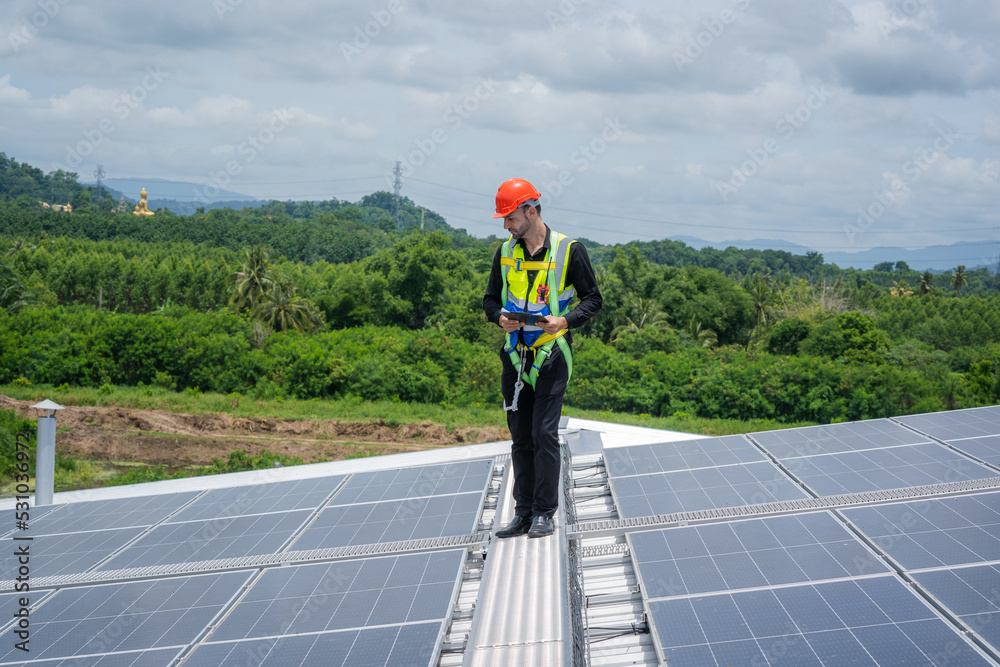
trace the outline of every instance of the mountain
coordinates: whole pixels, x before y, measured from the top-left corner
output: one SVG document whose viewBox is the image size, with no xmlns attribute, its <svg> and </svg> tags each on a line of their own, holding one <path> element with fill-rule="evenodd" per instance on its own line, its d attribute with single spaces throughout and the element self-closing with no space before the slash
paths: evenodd
<svg viewBox="0 0 1000 667">
<path fill-rule="evenodd" d="M 824 263 L 835 264 L 841 268 L 853 268 L 870 271 L 879 263 L 904 261 L 912 270 L 942 272 L 951 270 L 962 263 L 970 270 L 984 267 L 996 271 L 1000 262 L 1000 241 L 984 241 L 962 242 L 949 245 L 938 245 L 915 249 L 892 247 L 879 247 L 854 253 L 840 251 L 822 252 Z M 735 247 L 739 249 L 767 249 L 780 250 L 801 256 L 814 249 L 786 241 L 764 239 L 712 242 L 689 236 L 675 236 L 670 239 L 682 242 L 691 247 L 698 249 L 710 247 L 722 250 L 728 247 Z"/>
<path fill-rule="evenodd" d="M 151 209 L 153 200 L 169 200 L 196 205 L 206 205 L 223 201 L 260 202 L 254 197 L 236 192 L 219 189 L 206 183 L 179 182 L 156 178 L 109 178 L 103 180 L 103 184 L 109 188 L 122 192 L 130 201 L 138 201 L 141 189 L 146 188 Z"/>
<path fill-rule="evenodd" d="M 823 253 L 825 262 L 836 264 L 842 268 L 872 269 L 877 263 L 905 261 L 910 269 L 933 272 L 950 271 L 960 264 L 964 265 L 970 270 L 984 267 L 995 271 L 1000 261 L 1000 241 L 963 242 L 947 245 L 938 245 L 917 249 L 911 249 L 880 247 L 856 253 L 838 252 Z"/>
</svg>

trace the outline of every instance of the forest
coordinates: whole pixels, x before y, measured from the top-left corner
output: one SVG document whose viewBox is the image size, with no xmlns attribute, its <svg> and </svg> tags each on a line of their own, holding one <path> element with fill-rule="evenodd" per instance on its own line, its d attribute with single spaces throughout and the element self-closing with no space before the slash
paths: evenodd
<svg viewBox="0 0 1000 667">
<path fill-rule="evenodd" d="M 420 209 L 405 197 L 397 213 L 390 194 L 378 191 L 355 202 L 273 202 L 257 208 L 208 210 L 185 216 L 162 210 L 149 218 L 111 212 L 110 202 L 65 173 L 47 174 L 0 154 L 0 384 L 150 388 L 268 398 L 358 398 L 452 405 L 499 404 L 501 329 L 484 322 L 480 303 L 499 238 L 476 239 L 429 211 L 420 230 Z M 565 399 L 568 406 L 628 413 L 827 423 L 1000 403 L 1000 281 L 993 271 L 959 266 L 943 274 L 915 271 L 899 261 L 863 271 L 826 264 L 817 252 L 802 256 L 780 251 L 696 249 L 668 240 L 609 246 L 582 239 L 592 255 L 606 306 L 599 316 L 574 333 L 574 376 Z M 37 203 L 57 187 L 74 206 L 72 214 L 44 209 Z"/>
</svg>

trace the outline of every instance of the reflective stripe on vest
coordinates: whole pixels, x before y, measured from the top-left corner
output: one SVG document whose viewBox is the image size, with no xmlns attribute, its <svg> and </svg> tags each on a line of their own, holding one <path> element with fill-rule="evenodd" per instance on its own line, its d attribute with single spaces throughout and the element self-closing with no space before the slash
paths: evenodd
<svg viewBox="0 0 1000 667">
<path fill-rule="evenodd" d="M 501 300 L 508 311 L 528 312 L 532 314 L 564 316 L 569 310 L 569 305 L 575 295 L 575 287 L 566 284 L 570 248 L 575 241 L 550 229 L 549 248 L 544 261 L 529 261 L 525 259 L 523 246 L 508 239 L 501 248 L 501 269 L 502 285 Z M 527 324 L 520 329 L 507 335 L 505 349 L 515 369 L 520 365 L 519 348 L 527 347 L 534 350 L 534 360 L 531 368 L 523 374 L 523 379 L 533 387 L 541 366 L 549 355 L 554 344 L 558 344 L 566 360 L 568 373 L 572 376 L 572 355 L 569 345 L 564 339 L 566 328 L 555 335 L 546 334 L 541 327 Z M 538 271 L 533 282 L 528 284 L 528 271 Z M 547 288 L 544 300 L 540 298 L 539 287 Z"/>
</svg>

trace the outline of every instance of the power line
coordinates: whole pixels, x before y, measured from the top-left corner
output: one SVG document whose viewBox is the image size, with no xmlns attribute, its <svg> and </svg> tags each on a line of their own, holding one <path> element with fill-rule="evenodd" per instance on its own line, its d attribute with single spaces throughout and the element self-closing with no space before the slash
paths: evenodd
<svg viewBox="0 0 1000 667">
<path fill-rule="evenodd" d="M 651 223 L 663 225 L 692 226 L 692 223 L 628 216 L 599 212 L 578 210 L 549 204 L 548 209 L 609 219 Z M 774 232 L 787 233 L 792 230 L 785 228 L 751 228 L 721 225 L 694 223 L 693 226 L 700 228 L 722 229 L 734 231 L 749 232 Z M 415 178 L 409 176 L 410 180 L 438 187 L 483 197 L 490 196 L 485 194 Z M 798 234 L 842 235 L 844 231 L 820 230 L 793 230 Z M 923 230 L 880 231 L 879 234 L 896 234 L 910 236 Z M 962 232 L 989 231 L 995 227 L 978 227 L 974 228 L 947 230 L 956 233 Z M 618 230 L 600 228 L 601 231 L 613 232 Z"/>
</svg>

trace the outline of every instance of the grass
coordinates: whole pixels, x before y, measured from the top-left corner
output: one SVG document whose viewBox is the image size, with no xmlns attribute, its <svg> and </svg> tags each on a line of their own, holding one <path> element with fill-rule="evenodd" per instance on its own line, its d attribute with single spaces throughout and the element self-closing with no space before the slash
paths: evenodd
<svg viewBox="0 0 1000 667">
<path fill-rule="evenodd" d="M 338 399 L 294 399 L 258 400 L 232 394 L 175 392 L 157 387 L 112 387 L 110 392 L 101 393 L 100 389 L 81 387 L 66 388 L 47 385 L 28 386 L 8 384 L 0 386 L 0 393 L 19 400 L 39 401 L 48 398 L 64 406 L 105 406 L 195 414 L 226 414 L 234 417 L 302 420 L 309 419 L 333 419 L 352 422 L 380 422 L 392 426 L 412 423 L 431 422 L 451 430 L 464 427 L 506 427 L 506 421 L 500 405 L 478 405 L 462 406 L 381 401 L 372 402 L 353 397 Z M 770 420 L 733 420 L 700 418 L 681 414 L 665 417 L 587 410 L 565 407 L 563 413 L 572 417 L 708 435 L 724 435 L 813 425 L 808 422 L 787 423 Z"/>
<path fill-rule="evenodd" d="M 49 398 L 64 406 L 101 406 L 195 414 L 226 414 L 234 417 L 300 420 L 311 419 L 333 419 L 350 422 L 383 423 L 390 426 L 427 422 L 441 425 L 448 429 L 486 427 L 505 428 L 506 420 L 500 405 L 451 406 L 387 401 L 369 402 L 356 398 L 321 400 L 280 399 L 264 401 L 241 396 L 210 393 L 176 392 L 156 387 L 114 387 L 110 389 L 54 387 L 48 385 L 26 386 L 19 384 L 0 385 L 0 392 L 15 399 L 35 402 Z M 813 425 L 807 422 L 785 423 L 768 420 L 729 420 L 694 417 L 680 413 L 667 418 L 564 407 L 563 414 L 576 418 L 714 436 L 790 428 Z M 146 477 L 154 478 L 158 467 L 140 463 L 104 462 L 61 458 L 55 480 L 55 492 L 103 486 L 122 477 L 139 481 Z M 380 455 L 381 447 L 366 443 L 341 443 L 357 447 L 347 458 L 359 458 Z M 14 483 L 0 484 L 0 498 L 14 495 Z M 204 473 L 209 466 L 188 466 L 185 470 L 190 474 Z M 188 436 L 148 431 L 147 434 L 180 439 Z M 59 432 L 69 431 L 70 427 L 60 427 Z"/>
<path fill-rule="evenodd" d="M 355 422 L 382 422 L 390 426 L 429 421 L 451 429 L 462 427 L 503 427 L 506 421 L 499 406 L 481 405 L 461 406 L 380 401 L 370 402 L 354 397 L 339 399 L 284 399 L 262 400 L 231 394 L 175 392 L 157 387 L 114 387 L 102 394 L 98 388 L 78 387 L 53 387 L 49 385 L 22 386 L 8 383 L 0 386 L 0 392 L 12 398 L 35 402 L 48 398 L 64 406 L 105 406 L 195 414 L 225 414 L 235 417 L 303 420 L 308 419 L 332 419 Z"/>
</svg>

